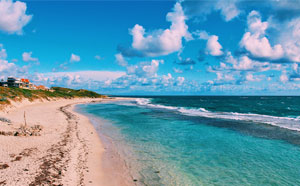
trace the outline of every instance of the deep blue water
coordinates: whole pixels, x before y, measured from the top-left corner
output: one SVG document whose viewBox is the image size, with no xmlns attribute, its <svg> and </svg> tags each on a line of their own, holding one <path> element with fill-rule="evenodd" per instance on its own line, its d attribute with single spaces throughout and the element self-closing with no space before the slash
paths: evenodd
<svg viewBox="0 0 300 186">
<path fill-rule="evenodd" d="M 95 104 L 79 105 L 78 109 L 83 112 L 106 121 L 101 123 L 94 122 L 95 126 L 101 128 L 100 132 L 112 140 L 119 152 L 125 160 L 134 178 L 138 179 L 138 185 L 300 185 L 300 97 L 208 97 L 202 96 L 196 97 L 171 96 L 167 97 L 154 97 L 140 98 L 129 101 L 108 102 Z"/>
</svg>

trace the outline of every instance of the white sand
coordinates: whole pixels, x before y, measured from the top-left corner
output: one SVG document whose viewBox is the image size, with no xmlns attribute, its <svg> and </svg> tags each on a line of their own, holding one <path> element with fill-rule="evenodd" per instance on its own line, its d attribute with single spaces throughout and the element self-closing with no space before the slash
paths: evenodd
<svg viewBox="0 0 300 186">
<path fill-rule="evenodd" d="M 25 101 L 21 103 L 13 103 L 13 105 L 0 112 L 0 117 L 11 120 L 11 124 L 6 122 L 0 121 L 0 131 L 15 133 L 24 123 L 24 111 L 26 116 L 27 128 L 37 125 L 43 126 L 38 136 L 26 136 L 0 135 L 0 185 L 12 185 L 16 186 L 35 185 L 92 185 L 99 186 L 103 185 L 107 186 L 114 185 L 134 185 L 134 182 L 126 174 L 122 174 L 124 166 L 109 163 L 110 167 L 104 166 L 108 164 L 102 161 L 111 161 L 108 159 L 104 159 L 103 156 L 106 151 L 100 139 L 93 126 L 86 117 L 73 111 L 73 105 L 81 103 L 87 103 L 93 101 L 103 101 L 103 99 L 87 99 L 61 99 L 54 101 L 37 101 L 33 102 Z"/>
</svg>

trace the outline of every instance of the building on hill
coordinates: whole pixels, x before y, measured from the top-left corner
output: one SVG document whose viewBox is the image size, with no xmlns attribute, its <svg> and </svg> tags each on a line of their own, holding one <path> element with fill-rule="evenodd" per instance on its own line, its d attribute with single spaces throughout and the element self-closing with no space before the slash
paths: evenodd
<svg viewBox="0 0 300 186">
<path fill-rule="evenodd" d="M 40 85 L 38 86 L 34 85 L 34 88 L 37 90 L 45 90 L 49 91 L 49 88 L 44 86 L 45 85 Z"/>
<path fill-rule="evenodd" d="M 7 80 L 7 82 L 6 82 L 8 86 L 9 87 L 13 87 L 22 88 L 23 82 L 22 84 L 21 79 L 12 77 L 8 77 Z"/>
<path fill-rule="evenodd" d="M 34 87 L 33 83 L 30 82 L 29 79 L 21 79 L 22 85 L 20 86 L 23 86 L 19 88 L 31 89 L 34 89 Z"/>
<path fill-rule="evenodd" d="M 19 88 L 28 89 L 35 90 L 33 89 L 42 90 L 48 90 L 50 89 L 42 85 L 37 86 L 30 82 L 29 79 L 27 79 L 21 78 L 23 79 L 13 77 L 9 77 L 8 76 L 7 81 L 4 81 L 3 78 L 0 82 L 0 86 L 5 87 L 15 87 Z"/>
</svg>

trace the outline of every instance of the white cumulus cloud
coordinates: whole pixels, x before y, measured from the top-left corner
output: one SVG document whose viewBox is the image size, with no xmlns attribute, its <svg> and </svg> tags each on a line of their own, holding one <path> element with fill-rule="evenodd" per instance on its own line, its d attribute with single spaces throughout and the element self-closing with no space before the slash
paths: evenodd
<svg viewBox="0 0 300 186">
<path fill-rule="evenodd" d="M 268 27 L 268 22 L 262 22 L 261 19 L 261 15 L 256 11 L 251 11 L 248 16 L 247 21 L 248 19 L 248 32 L 245 33 L 240 43 L 240 46 L 250 53 L 252 56 L 260 58 L 268 58 L 274 60 L 282 58 L 284 55 L 284 51 L 282 45 L 278 44 L 272 47 L 268 39 L 265 34 L 265 32 Z"/>
<path fill-rule="evenodd" d="M 153 60 L 149 62 L 140 62 L 139 64 L 130 66 L 127 67 L 127 74 L 131 75 L 135 75 L 139 77 L 152 77 L 157 76 L 157 72 L 159 67 L 159 64 L 165 62 L 162 60 Z"/>
<path fill-rule="evenodd" d="M 121 53 L 119 53 L 115 55 L 116 60 L 119 65 L 122 66 L 127 66 L 128 64 L 128 63 Z"/>
<path fill-rule="evenodd" d="M 3 44 L 0 44 L 0 59 L 6 59 L 7 57 L 6 49 L 3 48 Z"/>
<path fill-rule="evenodd" d="M 239 15 L 240 14 L 240 10 L 237 8 L 235 4 L 236 0 L 226 1 L 228 0 L 224 1 L 220 0 L 216 3 L 215 9 L 216 7 L 216 10 L 220 10 L 221 13 L 224 17 L 225 21 L 229 21 L 233 19 Z"/>
<path fill-rule="evenodd" d="M 247 73 L 246 76 L 246 80 L 249 81 L 260 81 L 262 80 L 258 77 L 256 77 L 251 73 Z"/>
<path fill-rule="evenodd" d="M 36 58 L 32 57 L 32 52 L 24 52 L 22 55 L 22 57 L 23 61 L 27 62 L 30 61 L 34 61 L 34 62 L 38 61 L 38 58 Z"/>
<path fill-rule="evenodd" d="M 173 70 L 175 73 L 183 73 L 183 71 L 182 70 L 178 68 L 178 69 L 174 67 Z"/>
<path fill-rule="evenodd" d="M 185 79 L 184 77 L 177 77 L 177 85 L 180 86 L 184 83 Z"/>
<path fill-rule="evenodd" d="M 141 52 L 144 56 L 155 56 L 166 55 L 178 51 L 182 48 L 182 39 L 184 38 L 188 40 L 192 38 L 188 31 L 188 27 L 185 22 L 187 18 L 184 14 L 184 12 L 180 3 L 176 3 L 174 7 L 173 12 L 169 12 L 166 17 L 167 17 L 167 21 L 171 22 L 171 25 L 169 29 L 152 31 L 152 32 L 147 34 L 143 26 L 137 24 L 132 28 L 130 32 L 133 37 L 132 47 L 136 50 Z"/>
<path fill-rule="evenodd" d="M 283 71 L 280 77 L 280 81 L 283 83 L 286 83 L 288 81 L 288 77 L 285 71 Z"/>
<path fill-rule="evenodd" d="M 215 11 L 220 13 L 224 19 L 226 21 L 230 21 L 239 16 L 241 12 L 241 11 L 237 6 L 237 0 L 210 0 L 212 1 L 205 0 L 207 1 L 201 0 L 183 0 L 182 4 L 183 4 L 184 9 L 189 17 L 193 17 L 195 16 L 201 20 L 206 20 L 206 16 L 210 14 Z"/>
<path fill-rule="evenodd" d="M 80 60 L 80 56 L 72 53 L 70 58 L 70 62 L 79 62 Z"/>
<path fill-rule="evenodd" d="M 211 35 L 207 41 L 206 49 L 209 54 L 213 56 L 219 56 L 223 54 L 222 50 L 222 46 L 221 45 L 218 41 L 218 36 L 214 35 L 212 35 L 212 37 Z"/>
<path fill-rule="evenodd" d="M 58 72 L 40 73 L 34 74 L 32 77 L 32 81 L 37 84 L 43 84 L 49 86 L 49 87 L 54 86 L 60 86 L 72 88 L 82 88 L 94 90 L 101 89 L 99 88 L 105 84 L 105 82 L 106 82 L 114 80 L 121 77 L 126 74 L 124 73 L 126 72 L 118 71 L 78 71 L 74 72 Z"/>
<path fill-rule="evenodd" d="M 15 71 L 16 65 L 14 63 L 10 63 L 6 60 L 4 60 L 0 59 L 0 72 L 2 73 L 7 72 L 11 70 L 11 71 Z"/>
<path fill-rule="evenodd" d="M 284 48 L 286 55 L 286 57 L 290 60 L 294 62 L 300 62 L 300 18 L 297 18 L 292 20 L 282 27 L 277 28 L 281 30 L 279 39 L 281 42 Z"/>
<path fill-rule="evenodd" d="M 206 49 L 206 53 L 211 55 L 214 56 L 219 56 L 223 55 L 222 46 L 218 41 L 219 37 L 215 35 L 210 35 L 205 31 L 197 31 L 193 33 L 195 34 L 194 35 L 198 36 L 198 38 L 203 40 L 207 40 Z"/>
<path fill-rule="evenodd" d="M 0 3 L 0 30 L 1 30 L 8 33 L 13 34 L 13 33 L 22 34 L 22 28 L 26 25 L 28 24 L 32 17 L 32 15 L 27 15 L 26 12 L 27 8 L 26 3 L 18 1 L 14 2 L 11 0 L 1 0 Z"/>
</svg>

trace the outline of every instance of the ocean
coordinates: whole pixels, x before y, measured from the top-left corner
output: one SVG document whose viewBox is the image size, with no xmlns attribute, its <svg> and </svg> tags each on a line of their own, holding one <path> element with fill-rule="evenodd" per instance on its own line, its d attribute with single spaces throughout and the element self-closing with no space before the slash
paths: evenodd
<svg viewBox="0 0 300 186">
<path fill-rule="evenodd" d="M 282 96 L 154 96 L 152 97 L 140 97 L 131 100 L 78 105 L 77 110 L 89 116 L 96 129 L 111 142 L 112 146 L 124 160 L 133 178 L 137 180 L 137 185 L 186 185 L 190 186 L 209 185 L 300 185 L 300 97 Z"/>
</svg>

